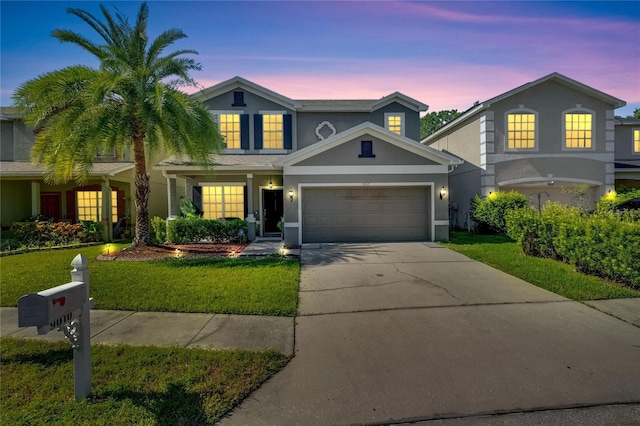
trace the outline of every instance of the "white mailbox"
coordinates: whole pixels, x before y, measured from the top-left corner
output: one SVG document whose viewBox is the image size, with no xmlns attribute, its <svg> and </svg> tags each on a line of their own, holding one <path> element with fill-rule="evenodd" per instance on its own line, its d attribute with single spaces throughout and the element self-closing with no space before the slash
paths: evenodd
<svg viewBox="0 0 640 426">
<path fill-rule="evenodd" d="M 18 301 L 18 323 L 19 327 L 27 327 L 34 326 L 38 327 L 38 334 L 45 334 L 60 327 L 65 324 L 70 322 L 80 316 L 83 305 L 87 302 L 87 284 L 82 282 L 71 282 L 66 284 L 55 287 L 36 293 L 32 293 L 21 297 Z"/>
<path fill-rule="evenodd" d="M 38 334 L 46 334 L 55 329 L 62 331 L 72 345 L 74 354 L 74 384 L 76 400 L 82 400 L 89 395 L 91 388 L 90 327 L 90 311 L 93 306 L 93 299 L 89 298 L 89 280 L 88 259 L 79 253 L 70 264 L 75 268 L 71 271 L 71 282 L 36 293 L 25 295 L 18 300 L 18 326 L 23 327 L 36 326 Z"/>
</svg>

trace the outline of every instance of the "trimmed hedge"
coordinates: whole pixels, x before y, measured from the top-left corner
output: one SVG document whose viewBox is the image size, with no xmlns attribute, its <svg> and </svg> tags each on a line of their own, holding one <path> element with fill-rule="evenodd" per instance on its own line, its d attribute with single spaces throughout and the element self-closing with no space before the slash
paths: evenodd
<svg viewBox="0 0 640 426">
<path fill-rule="evenodd" d="M 509 236 L 520 244 L 525 254 L 556 259 L 573 265 L 578 271 L 611 279 L 639 289 L 640 287 L 640 221 L 634 213 L 602 211 L 591 215 L 581 214 L 578 209 L 554 203 L 548 203 L 541 213 L 532 208 L 514 210 L 506 215 L 506 224 Z"/>
<path fill-rule="evenodd" d="M 200 242 L 223 243 L 242 243 L 247 241 L 248 226 L 246 221 L 242 220 L 209 220 L 196 217 L 188 217 L 184 218 L 177 218 L 169 221 L 167 229 L 167 234 L 166 238 L 169 243 L 176 244 L 195 243 Z"/>
<path fill-rule="evenodd" d="M 151 225 L 153 232 L 152 239 L 154 243 L 158 243 L 160 244 L 164 243 L 167 239 L 167 224 L 166 220 L 156 216 L 151 219 Z"/>
<path fill-rule="evenodd" d="M 528 203 L 528 198 L 524 195 L 514 191 L 509 192 L 496 192 L 492 193 L 484 199 L 477 195 L 472 199 L 471 208 L 471 217 L 476 223 L 476 231 L 483 233 L 495 233 L 504 234 L 507 232 L 505 222 L 505 215 L 512 210 L 525 207 Z"/>
</svg>

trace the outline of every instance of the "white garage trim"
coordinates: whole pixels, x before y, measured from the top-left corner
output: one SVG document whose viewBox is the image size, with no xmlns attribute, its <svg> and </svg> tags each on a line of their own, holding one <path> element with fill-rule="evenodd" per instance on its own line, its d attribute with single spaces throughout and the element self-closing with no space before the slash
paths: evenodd
<svg viewBox="0 0 640 426">
<path fill-rule="evenodd" d="M 358 166 L 351 165 L 347 166 L 284 166 L 284 175 L 351 175 L 374 174 L 444 174 L 448 173 L 448 165 L 364 165 Z"/>
<path fill-rule="evenodd" d="M 358 187 L 430 187 L 430 197 L 429 204 L 431 221 L 430 228 L 430 240 L 434 242 L 435 236 L 435 182 L 399 182 L 367 183 L 356 183 L 353 182 L 349 183 L 298 183 L 298 218 L 299 222 L 298 233 L 298 240 L 300 244 L 304 243 L 302 238 L 303 224 L 302 208 L 303 188 L 335 188 Z"/>
</svg>

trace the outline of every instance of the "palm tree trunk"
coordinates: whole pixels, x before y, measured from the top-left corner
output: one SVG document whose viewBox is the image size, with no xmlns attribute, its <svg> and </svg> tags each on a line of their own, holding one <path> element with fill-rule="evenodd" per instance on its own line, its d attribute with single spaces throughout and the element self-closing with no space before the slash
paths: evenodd
<svg viewBox="0 0 640 426">
<path fill-rule="evenodd" d="M 147 246 L 151 245 L 149 215 L 148 208 L 150 188 L 150 177 L 146 171 L 146 161 L 144 149 L 144 137 L 142 132 L 137 132 L 133 137 L 135 172 L 135 184 L 136 192 L 135 197 L 136 217 L 135 236 L 132 243 L 133 247 Z"/>
</svg>

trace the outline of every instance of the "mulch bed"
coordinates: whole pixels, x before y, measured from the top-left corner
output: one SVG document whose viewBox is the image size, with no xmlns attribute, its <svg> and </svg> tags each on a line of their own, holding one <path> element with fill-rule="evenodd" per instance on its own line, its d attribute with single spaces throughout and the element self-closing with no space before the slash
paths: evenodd
<svg viewBox="0 0 640 426">
<path fill-rule="evenodd" d="M 214 257 L 235 257 L 249 244 L 219 244 L 199 243 L 197 244 L 169 245 L 163 245 L 133 248 L 128 248 L 124 250 L 106 255 L 98 256 L 98 260 L 111 260 L 136 261 L 153 260 L 167 258 L 191 258 Z"/>
</svg>

